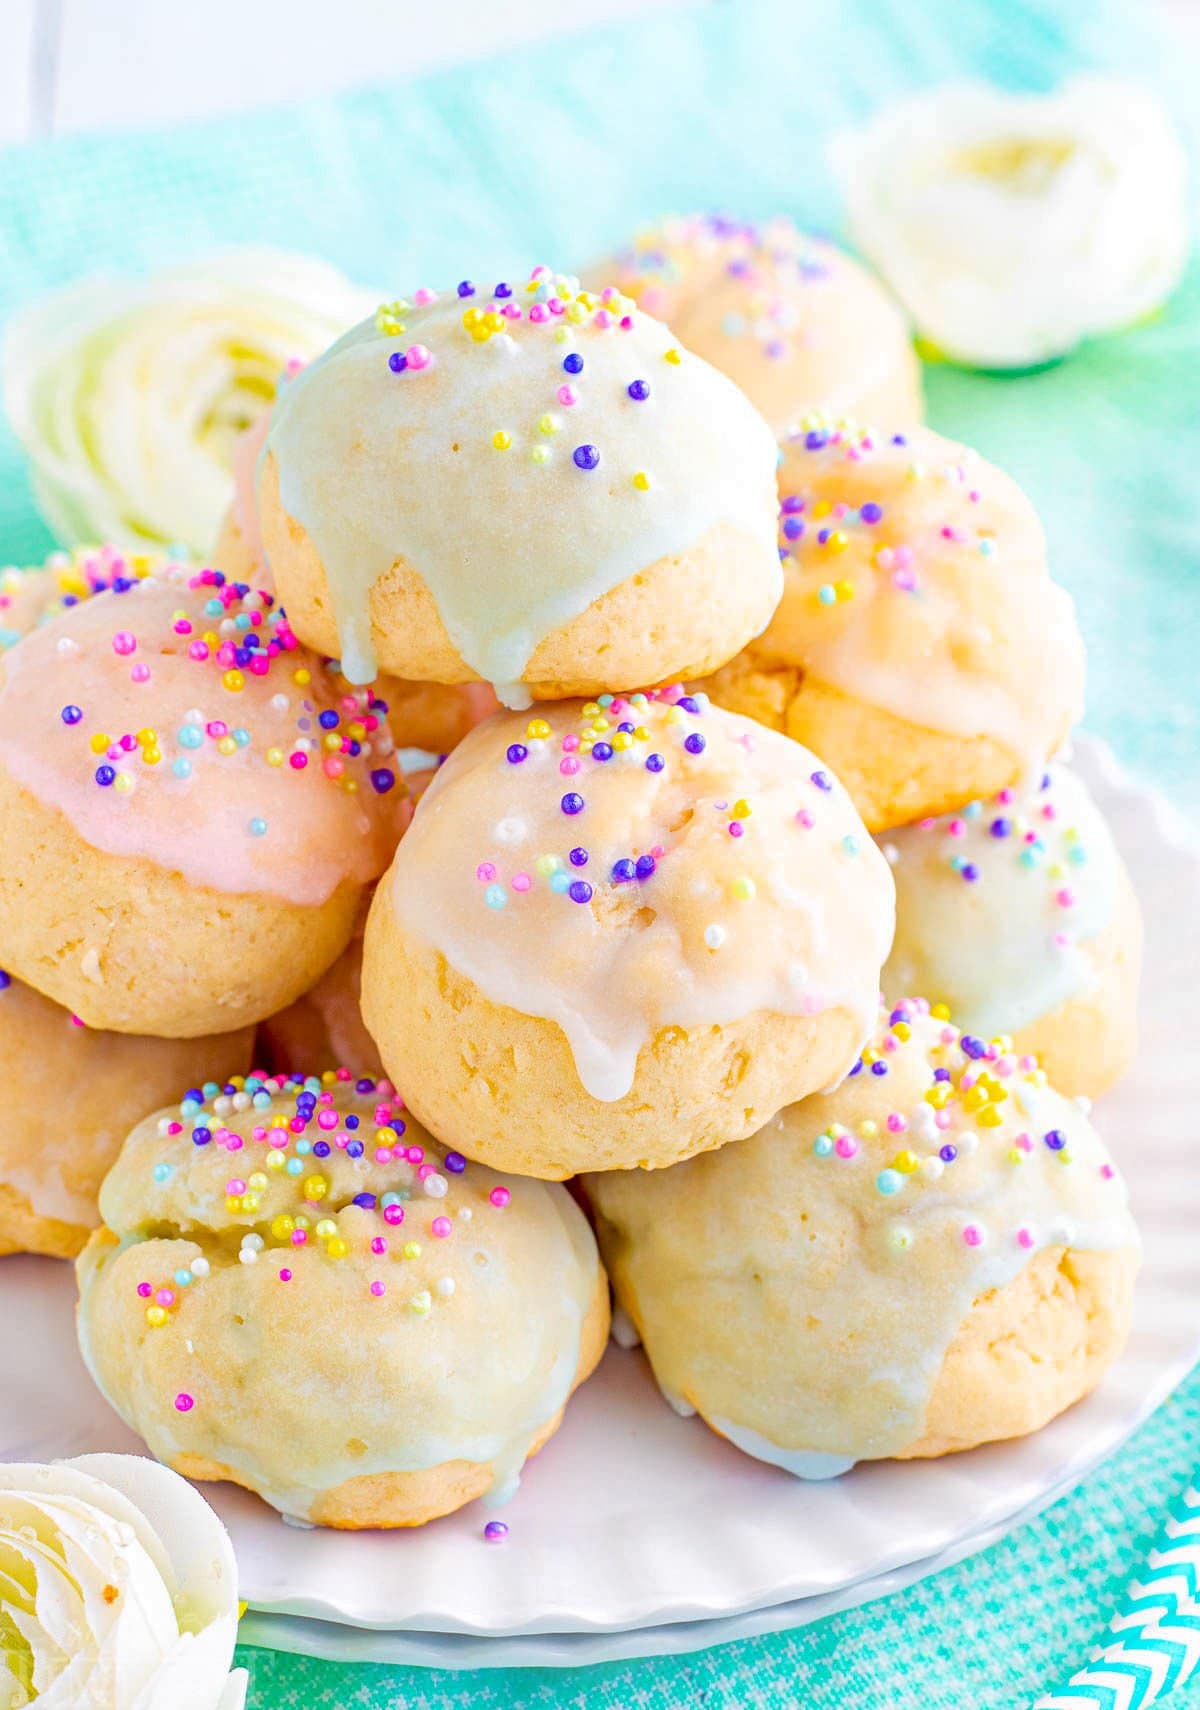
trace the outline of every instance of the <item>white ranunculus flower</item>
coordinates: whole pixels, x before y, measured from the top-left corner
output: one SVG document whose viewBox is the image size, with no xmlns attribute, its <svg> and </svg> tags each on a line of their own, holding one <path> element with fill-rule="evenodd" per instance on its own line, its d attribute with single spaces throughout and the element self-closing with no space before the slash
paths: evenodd
<svg viewBox="0 0 1200 1710">
<path fill-rule="evenodd" d="M 228 1535 L 212 1509 L 186 1481 L 160 1464 L 138 1456 L 99 1454 L 48 1464 L 0 1464 L 0 1704 L 7 1710 L 33 1704 L 40 1710 L 240 1710 L 245 1703 L 246 1672 L 230 1672 L 238 1618 L 236 1567 Z"/>
<path fill-rule="evenodd" d="M 292 361 L 308 362 L 375 307 L 377 301 L 321 261 L 278 251 L 232 251 L 200 264 L 165 271 L 144 282 L 95 279 L 40 300 L 11 323 L 4 343 L 4 408 L 32 463 L 36 497 L 50 526 L 64 545 L 101 539 L 136 548 L 183 545 L 202 555 L 212 549 L 233 489 L 231 462 L 234 441 L 274 398 L 278 377 Z"/>
<path fill-rule="evenodd" d="M 1063 355 L 1085 337 L 1132 323 L 1161 304 L 1180 279 L 1189 243 L 1184 155 L 1156 101 L 1131 84 L 1099 76 L 1073 79 L 1048 96 L 1016 95 L 985 84 L 946 85 L 882 110 L 863 130 L 835 139 L 832 157 L 854 243 L 883 274 L 924 336 L 954 360 L 980 367 L 1009 368 L 1033 365 Z"/>
</svg>

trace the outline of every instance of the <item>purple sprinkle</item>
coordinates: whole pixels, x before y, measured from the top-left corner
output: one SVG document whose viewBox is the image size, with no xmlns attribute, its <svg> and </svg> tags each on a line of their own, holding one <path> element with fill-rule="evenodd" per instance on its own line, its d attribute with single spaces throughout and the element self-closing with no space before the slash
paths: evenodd
<svg viewBox="0 0 1200 1710">
<path fill-rule="evenodd" d="M 584 369 L 584 359 L 577 353 L 570 353 L 564 359 L 562 365 L 564 371 L 570 374 L 578 374 Z"/>
<path fill-rule="evenodd" d="M 576 466 L 582 470 L 590 471 L 598 466 L 600 459 L 599 450 L 592 444 L 581 444 L 574 449 L 573 460 Z"/>
<path fill-rule="evenodd" d="M 882 1077 L 887 1075 L 888 1071 L 888 1065 L 881 1060 L 877 1060 L 871 1064 L 871 1073 L 877 1077 Z"/>
<path fill-rule="evenodd" d="M 803 537 L 805 530 L 805 523 L 801 518 L 789 517 L 784 520 L 782 532 L 788 541 L 795 541 Z"/>
<path fill-rule="evenodd" d="M 312 1151 L 314 1157 L 324 1158 L 329 1156 L 331 1149 L 328 1143 L 323 1140 L 319 1140 L 314 1143 Z"/>
<path fill-rule="evenodd" d="M 827 793 L 831 791 L 833 786 L 829 774 L 822 770 L 812 772 L 809 780 L 821 791 Z"/>
<path fill-rule="evenodd" d="M 805 507 L 805 502 L 803 498 L 793 495 L 788 495 L 783 498 L 781 506 L 782 515 L 794 515 L 803 511 Z"/>
<path fill-rule="evenodd" d="M 648 383 L 643 380 L 639 379 L 632 382 L 627 388 L 628 396 L 635 401 L 644 401 L 650 396 L 650 389 Z"/>
<path fill-rule="evenodd" d="M 361 1140 L 356 1139 L 349 1142 L 346 1147 L 347 1155 L 352 1158 L 358 1158 L 363 1156 L 365 1148 Z"/>
<path fill-rule="evenodd" d="M 1067 1143 L 1067 1137 L 1062 1130 L 1052 1129 L 1043 1136 L 1046 1146 L 1053 1151 L 1060 1151 L 1064 1149 Z"/>
<path fill-rule="evenodd" d="M 603 742 L 596 742 L 592 749 L 592 758 L 599 762 L 606 762 L 611 759 L 614 752 L 610 744 Z"/>
<path fill-rule="evenodd" d="M 528 749 L 524 744 L 514 743 L 507 748 L 506 757 L 510 764 L 515 765 L 522 763 L 528 757 Z"/>
<path fill-rule="evenodd" d="M 373 789 L 380 795 L 387 794 L 394 787 L 396 780 L 394 772 L 386 768 L 379 768 L 371 771 L 370 778 Z"/>
<path fill-rule="evenodd" d="M 822 449 L 829 443 L 829 434 L 821 430 L 810 430 L 805 437 L 805 448 L 810 451 Z"/>
<path fill-rule="evenodd" d="M 64 724 L 72 726 L 80 722 L 83 716 L 82 710 L 78 706 L 68 705 L 62 709 L 61 717 Z"/>
<path fill-rule="evenodd" d="M 700 755 L 706 749 L 706 739 L 698 733 L 692 733 L 685 739 L 684 746 L 687 752 L 694 755 Z"/>
<path fill-rule="evenodd" d="M 989 829 L 991 834 L 994 838 L 1001 839 L 1008 837 L 1012 829 L 1012 821 L 1002 816 L 992 821 Z"/>
<path fill-rule="evenodd" d="M 614 863 L 611 876 L 614 883 L 619 884 L 631 881 L 636 875 L 635 863 L 629 858 L 621 858 Z"/>
<path fill-rule="evenodd" d="M 489 1542 L 501 1542 L 508 1534 L 509 1529 L 507 1523 L 499 1520 L 493 1520 L 486 1523 L 483 1532 L 484 1538 Z"/>
<path fill-rule="evenodd" d="M 108 787 L 112 785 L 116 776 L 115 770 L 112 766 L 105 764 L 97 768 L 95 774 L 95 782 L 102 787 Z"/>
<path fill-rule="evenodd" d="M 591 885 L 586 880 L 575 880 L 569 887 L 568 894 L 574 903 L 583 904 L 590 902 L 593 892 Z"/>
<path fill-rule="evenodd" d="M 957 1149 L 954 1145 L 947 1143 L 940 1148 L 939 1155 L 943 1162 L 948 1164 L 954 1162 L 958 1155 Z"/>
<path fill-rule="evenodd" d="M 658 773 L 662 771 L 665 765 L 664 757 L 660 754 L 656 753 L 652 753 L 647 758 L 645 762 L 645 768 L 652 773 Z"/>
<path fill-rule="evenodd" d="M 0 968 L 0 991 L 8 989 L 12 983 L 11 976 L 5 971 Z"/>
<path fill-rule="evenodd" d="M 979 878 L 979 870 L 976 864 L 969 862 L 965 862 L 960 870 L 962 878 L 969 883 L 977 882 Z"/>
<path fill-rule="evenodd" d="M 389 357 L 388 362 L 388 366 L 393 373 L 399 374 L 405 370 L 407 366 L 407 356 L 403 353 L 398 351 L 392 353 Z"/>
<path fill-rule="evenodd" d="M 581 867 L 587 864 L 589 857 L 588 851 L 582 847 L 578 846 L 569 851 L 569 859 L 572 865 L 577 867 Z"/>
<path fill-rule="evenodd" d="M 576 792 L 567 792 L 561 799 L 560 806 L 563 813 L 569 816 L 573 816 L 583 811 L 585 805 L 584 798 Z"/>
<path fill-rule="evenodd" d="M 976 1037 L 964 1033 L 959 1040 L 962 1051 L 974 1061 L 986 1055 L 987 1049 L 985 1042 Z"/>
<path fill-rule="evenodd" d="M 496 284 L 493 293 L 494 297 L 501 300 L 509 298 L 512 294 L 512 287 L 506 283 L 501 282 Z"/>
<path fill-rule="evenodd" d="M 377 1202 L 376 1197 L 373 1193 L 364 1191 L 354 1196 L 352 1203 L 356 1206 L 365 1209 L 374 1209 Z"/>
<path fill-rule="evenodd" d="M 699 715 L 701 711 L 700 705 L 694 697 L 689 695 L 685 695 L 680 697 L 676 705 L 682 710 L 690 714 Z"/>
<path fill-rule="evenodd" d="M 874 502 L 868 502 L 860 508 L 860 517 L 863 522 L 870 525 L 879 522 L 883 515 L 882 507 Z"/>
<path fill-rule="evenodd" d="M 462 1174 L 466 1168 L 466 1160 L 464 1156 L 456 1151 L 451 1151 L 446 1153 L 444 1160 L 444 1168 L 452 1174 Z"/>
<path fill-rule="evenodd" d="M 474 295 L 476 288 L 472 282 L 465 280 L 459 283 L 457 287 L 457 295 L 461 298 L 468 298 Z"/>
<path fill-rule="evenodd" d="M 638 858 L 635 871 L 638 880 L 644 880 L 652 876 L 656 869 L 656 862 L 654 857 L 647 854 Z"/>
</svg>

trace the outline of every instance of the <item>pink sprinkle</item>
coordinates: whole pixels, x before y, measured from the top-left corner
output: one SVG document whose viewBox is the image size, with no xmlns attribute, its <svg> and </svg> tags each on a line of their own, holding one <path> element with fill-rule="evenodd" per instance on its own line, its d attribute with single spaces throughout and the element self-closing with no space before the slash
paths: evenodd
<svg viewBox="0 0 1200 1710">
<path fill-rule="evenodd" d="M 307 1232 L 303 1229 L 294 1229 L 291 1234 L 290 1239 L 292 1245 L 298 1247 L 306 1245 L 307 1240 Z"/>
<path fill-rule="evenodd" d="M 496 879 L 497 869 L 493 863 L 486 861 L 480 863 L 476 869 L 476 877 L 478 881 L 486 883 Z"/>
<path fill-rule="evenodd" d="M 422 1182 L 437 1173 L 435 1166 L 431 1163 L 426 1162 L 421 1164 L 418 1170 L 418 1177 Z"/>
<path fill-rule="evenodd" d="M 1028 1153 L 1032 1151 L 1033 1147 L 1032 1139 L 1026 1131 L 1016 1137 L 1014 1144 L 1022 1151 Z"/>
<path fill-rule="evenodd" d="M 904 1132 L 907 1127 L 906 1119 L 899 1112 L 893 1112 L 887 1116 L 886 1123 L 889 1132 L 894 1133 Z"/>
<path fill-rule="evenodd" d="M 404 1222 L 404 1208 L 399 1204 L 390 1204 L 384 1208 L 383 1215 L 385 1222 L 392 1226 L 396 1226 Z"/>
<path fill-rule="evenodd" d="M 744 827 L 740 821 L 732 821 L 728 827 L 729 835 L 736 838 L 740 837 L 744 835 Z"/>
<path fill-rule="evenodd" d="M 152 1286 L 149 1282 L 143 1281 L 137 1285 L 137 1291 L 138 1296 L 144 1299 L 150 1297 L 153 1292 Z"/>
<path fill-rule="evenodd" d="M 179 1134 L 183 1131 L 182 1124 L 177 1122 L 173 1122 L 168 1125 L 167 1133 L 172 1136 Z"/>
<path fill-rule="evenodd" d="M 571 753 L 575 752 L 580 746 L 580 740 L 578 736 L 574 734 L 568 734 L 562 738 L 562 747 L 564 752 Z"/>
<path fill-rule="evenodd" d="M 164 1288 L 157 1291 L 154 1298 L 157 1304 L 165 1308 L 171 1308 L 175 1303 L 176 1297 L 173 1291 L 168 1288 Z"/>
<path fill-rule="evenodd" d="M 594 323 L 598 328 L 606 329 L 614 325 L 616 318 L 608 311 L 604 309 L 598 309 L 593 317 Z"/>
<path fill-rule="evenodd" d="M 227 1195 L 234 1196 L 246 1193 L 246 1182 L 238 1177 L 229 1181 L 226 1186 Z"/>
<path fill-rule="evenodd" d="M 835 1142 L 835 1151 L 840 1158 L 847 1159 L 853 1158 L 857 1154 L 858 1148 L 857 1142 L 850 1136 L 846 1135 L 839 1137 Z"/>
<path fill-rule="evenodd" d="M 378 1164 L 387 1164 L 391 1162 L 393 1157 L 393 1153 L 391 1148 L 386 1146 L 377 1148 L 374 1154 L 374 1161 Z"/>
<path fill-rule="evenodd" d="M 567 776 L 573 776 L 579 772 L 581 765 L 579 758 L 573 755 L 567 755 L 560 761 L 559 766 L 560 774 Z"/>
<path fill-rule="evenodd" d="M 997 793 L 996 800 L 1003 805 L 1009 805 L 1014 800 L 1015 794 L 1014 790 L 1010 787 L 1006 787 Z"/>
<path fill-rule="evenodd" d="M 1106 1180 L 1114 1179 L 1115 1171 L 1111 1164 L 1105 1163 L 1100 1168 L 1101 1177 Z"/>
<path fill-rule="evenodd" d="M 813 815 L 808 809 L 802 808 L 795 815 L 796 822 L 806 829 L 810 829 L 814 826 L 815 822 Z"/>
<path fill-rule="evenodd" d="M 962 837 L 966 835 L 967 827 L 966 822 L 960 818 L 955 818 L 949 822 L 947 829 L 948 835 L 958 838 Z"/>
<path fill-rule="evenodd" d="M 531 888 L 532 882 L 530 875 L 523 871 L 514 875 L 511 881 L 511 888 L 518 893 L 525 893 Z"/>
<path fill-rule="evenodd" d="M 536 303 L 529 308 L 529 318 L 531 322 L 538 324 L 542 323 L 549 319 L 549 312 L 544 304 Z"/>
<path fill-rule="evenodd" d="M 565 407 L 570 407 L 577 403 L 578 395 L 575 389 L 567 383 L 558 388 L 556 395 L 558 402 Z"/>
<path fill-rule="evenodd" d="M 1059 906 L 1065 909 L 1074 906 L 1075 900 L 1074 893 L 1068 888 L 1064 887 L 1055 892 L 1055 899 Z"/>
<path fill-rule="evenodd" d="M 114 652 L 121 656 L 127 656 L 135 652 L 137 645 L 136 637 L 129 631 L 119 631 L 114 635 L 112 644 Z"/>
<path fill-rule="evenodd" d="M 444 1238 L 451 1234 L 453 1226 L 451 1220 L 445 1216 L 438 1216 L 433 1219 L 430 1227 L 432 1233 L 435 1237 Z"/>
<path fill-rule="evenodd" d="M 424 1152 L 423 1148 L 417 1145 L 412 1145 L 407 1148 L 406 1154 L 408 1162 L 414 1165 L 418 1165 L 422 1163 L 424 1159 Z"/>
<path fill-rule="evenodd" d="M 376 1280 L 370 1284 L 370 1292 L 373 1297 L 378 1298 L 382 1297 L 386 1292 L 386 1286 L 382 1281 Z"/>
<path fill-rule="evenodd" d="M 1023 1249 L 1028 1250 L 1034 1245 L 1034 1237 L 1032 1231 L 1027 1227 L 1022 1226 L 1016 1233 L 1016 1240 L 1018 1245 Z"/>
<path fill-rule="evenodd" d="M 380 1236 L 375 1236 L 370 1243 L 372 1253 L 378 1256 L 385 1254 L 388 1250 L 388 1244 L 386 1239 Z"/>
<path fill-rule="evenodd" d="M 407 367 L 411 370 L 421 371 L 431 364 L 432 358 L 430 351 L 422 344 L 418 343 L 409 347 L 406 353 Z"/>
<path fill-rule="evenodd" d="M 151 679 L 151 672 L 150 667 L 143 663 L 138 663 L 133 666 L 130 673 L 132 682 L 140 684 L 147 682 Z"/>
<path fill-rule="evenodd" d="M 293 1274 L 292 1269 L 283 1266 L 278 1273 L 279 1281 L 285 1283 L 292 1280 Z"/>
<path fill-rule="evenodd" d="M 963 1228 L 962 1235 L 963 1241 L 972 1248 L 982 1245 L 984 1237 L 982 1231 L 978 1226 L 971 1224 Z"/>
<path fill-rule="evenodd" d="M 337 1127 L 339 1118 L 336 1109 L 327 1108 L 319 1111 L 317 1119 L 319 1128 L 327 1131 Z"/>
<path fill-rule="evenodd" d="M 189 1394 L 185 1392 L 181 1392 L 176 1395 L 174 1403 L 176 1410 L 182 1413 L 190 1412 L 194 1406 L 194 1398 Z"/>
<path fill-rule="evenodd" d="M 437 292 L 426 287 L 416 289 L 413 300 L 416 307 L 422 307 L 429 306 L 437 301 Z"/>
<path fill-rule="evenodd" d="M 491 1190 L 489 1197 L 491 1204 L 499 1209 L 508 1205 L 511 1199 L 511 1192 L 507 1187 L 497 1186 Z"/>
</svg>

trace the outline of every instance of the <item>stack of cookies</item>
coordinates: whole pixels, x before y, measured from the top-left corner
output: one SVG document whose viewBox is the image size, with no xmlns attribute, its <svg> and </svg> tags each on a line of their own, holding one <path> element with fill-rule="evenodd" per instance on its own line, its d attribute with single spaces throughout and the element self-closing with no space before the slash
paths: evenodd
<svg viewBox="0 0 1200 1710">
<path fill-rule="evenodd" d="M 295 1518 L 342 1527 L 413 1525 L 511 1486 L 600 1357 L 608 1328 L 607 1272 L 667 1398 L 758 1458 L 816 1477 L 870 1458 L 937 1454 L 1033 1430 L 1089 1390 L 1125 1340 L 1138 1245 L 1122 1184 L 1078 1097 L 1111 1081 L 1132 1055 L 1138 908 L 1101 818 L 1055 751 L 1080 712 L 1083 648 L 1029 502 L 1002 472 L 921 427 L 915 365 L 895 312 L 852 263 L 786 227 L 692 219 L 636 244 L 597 290 L 550 271 L 395 300 L 287 383 L 254 445 L 213 568 L 131 563 L 108 554 L 45 569 L 45 610 L 15 611 L 0 691 L 0 960 L 31 1017 L 0 1134 L 0 1242 L 62 1253 L 80 1245 L 80 1343 L 100 1388 L 161 1459 L 194 1477 L 234 1479 Z M 867 430 L 827 406 L 847 391 L 895 419 Z M 66 1051 L 86 1048 L 107 1066 L 113 1090 L 81 1086 Z M 246 1073 L 253 1025 L 263 1066 Z"/>
</svg>

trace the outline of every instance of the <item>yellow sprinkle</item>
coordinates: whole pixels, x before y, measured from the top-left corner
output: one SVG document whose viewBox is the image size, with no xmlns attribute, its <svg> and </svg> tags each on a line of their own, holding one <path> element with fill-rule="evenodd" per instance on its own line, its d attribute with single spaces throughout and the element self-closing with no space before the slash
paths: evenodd
<svg viewBox="0 0 1200 1710">
<path fill-rule="evenodd" d="M 286 1163 L 286 1154 L 278 1148 L 271 1148 L 266 1155 L 265 1161 L 269 1170 L 277 1171 L 283 1169 Z"/>
<path fill-rule="evenodd" d="M 328 1180 L 321 1175 L 313 1175 L 306 1179 L 303 1186 L 303 1194 L 305 1199 L 312 1201 L 319 1200 L 326 1196 L 329 1186 Z"/>
<path fill-rule="evenodd" d="M 126 774 L 122 773 L 116 777 L 113 788 L 119 793 L 123 795 L 131 792 L 134 786 L 133 779 Z"/>
<path fill-rule="evenodd" d="M 268 750 L 266 757 L 269 765 L 274 767 L 278 767 L 282 765 L 284 761 L 284 755 L 282 750 L 276 747 L 274 747 Z"/>
<path fill-rule="evenodd" d="M 488 341 L 492 335 L 490 330 L 485 324 L 481 323 L 474 326 L 470 329 L 470 336 L 474 342 L 483 343 Z"/>
<path fill-rule="evenodd" d="M 861 1137 L 867 1139 L 871 1139 L 877 1136 L 878 1132 L 878 1124 L 872 1119 L 867 1118 L 860 1122 L 858 1130 Z"/>
<path fill-rule="evenodd" d="M 341 738 L 334 732 L 329 732 L 324 736 L 323 745 L 329 752 L 335 752 L 339 750 L 341 746 Z"/>
<path fill-rule="evenodd" d="M 938 1003 L 931 1006 L 930 1014 L 933 1019 L 944 1021 L 948 1021 L 950 1016 L 950 1009 L 948 1005 L 944 1003 Z"/>
<path fill-rule="evenodd" d="M 478 307 L 471 307 L 464 311 L 462 318 L 462 323 L 465 328 L 469 329 L 479 324 L 483 319 L 483 311 Z"/>
<path fill-rule="evenodd" d="M 227 1212 L 233 1215 L 238 1214 L 243 1208 L 240 1196 L 230 1196 L 226 1198 L 225 1205 Z"/>
<path fill-rule="evenodd" d="M 311 681 L 311 672 L 305 667 L 300 667 L 293 674 L 293 681 L 299 686 L 307 686 Z"/>
<path fill-rule="evenodd" d="M 268 1184 L 268 1178 L 263 1172 L 257 1171 L 248 1177 L 248 1186 L 256 1192 L 260 1192 L 267 1188 Z"/>
<path fill-rule="evenodd" d="M 243 1618 L 248 1608 L 248 1603 L 242 1599 L 238 1604 L 238 1615 L 237 1617 L 239 1621 Z"/>
<path fill-rule="evenodd" d="M 837 552 L 844 551 L 848 544 L 848 537 L 841 530 L 835 530 L 829 536 L 826 544 L 828 551 Z"/>
<path fill-rule="evenodd" d="M 273 1219 L 270 1226 L 270 1231 L 273 1237 L 278 1240 L 287 1240 L 293 1232 L 295 1225 L 293 1219 L 284 1213 Z"/>
<path fill-rule="evenodd" d="M 682 359 L 681 354 L 677 348 L 673 347 L 665 351 L 665 360 L 673 365 L 679 365 Z"/>
<path fill-rule="evenodd" d="M 296 1212 L 294 1220 L 295 1228 L 307 1230 L 310 1226 L 310 1219 L 302 1212 Z"/>
<path fill-rule="evenodd" d="M 894 1036 L 902 1042 L 908 1041 L 911 1036 L 911 1026 L 906 1022 L 901 1021 L 895 1024 L 892 1029 Z"/>
<path fill-rule="evenodd" d="M 511 447 L 512 441 L 511 435 L 507 432 L 503 430 L 497 430 L 492 437 L 492 444 L 495 449 L 500 450 L 506 450 Z"/>
<path fill-rule="evenodd" d="M 405 1259 L 410 1260 L 414 1260 L 420 1256 L 422 1249 L 420 1243 L 413 1241 L 407 1241 L 402 1248 L 402 1254 Z"/>
<path fill-rule="evenodd" d="M 739 799 L 734 804 L 730 812 L 733 819 L 738 820 L 742 820 L 751 816 L 752 810 L 749 803 L 744 799 Z"/>
<path fill-rule="evenodd" d="M 154 1305 L 146 1309 L 146 1320 L 153 1327 L 164 1327 L 168 1321 L 168 1312 L 160 1306 Z"/>
<path fill-rule="evenodd" d="M 345 1258 L 349 1249 L 344 1239 L 339 1236 L 335 1236 L 329 1240 L 326 1249 L 328 1256 L 335 1259 Z"/>
<path fill-rule="evenodd" d="M 733 881 L 731 888 L 733 896 L 740 900 L 752 900 L 756 894 L 756 886 L 754 880 L 747 875 L 741 875 Z"/>
<path fill-rule="evenodd" d="M 830 514 L 832 510 L 832 503 L 827 499 L 820 499 L 814 502 L 811 514 L 814 520 L 819 520 Z"/>
<path fill-rule="evenodd" d="M 222 679 L 224 687 L 229 691 L 238 692 L 244 688 L 245 680 L 243 673 L 236 669 L 231 669 L 224 674 Z"/>
<path fill-rule="evenodd" d="M 568 305 L 566 311 L 566 318 L 573 323 L 578 324 L 583 322 L 586 318 L 587 312 L 584 306 L 577 300 Z"/>
<path fill-rule="evenodd" d="M 315 1232 L 319 1239 L 326 1240 L 337 1234 L 337 1224 L 332 1218 L 323 1218 L 316 1223 Z"/>
<path fill-rule="evenodd" d="M 92 752 L 98 754 L 105 752 L 111 745 L 111 738 L 105 734 L 97 733 L 91 737 L 89 745 Z"/>
<path fill-rule="evenodd" d="M 237 748 L 237 744 L 232 736 L 225 736 L 217 742 L 218 751 L 223 755 L 227 756 L 235 752 Z"/>
<path fill-rule="evenodd" d="M 632 478 L 632 485 L 639 491 L 643 492 L 648 491 L 651 485 L 651 477 L 644 471 L 637 471 Z"/>
<path fill-rule="evenodd" d="M 548 411 L 539 418 L 538 427 L 543 434 L 552 435 L 560 430 L 561 424 L 558 418 Z"/>
<path fill-rule="evenodd" d="M 893 1168 L 904 1174 L 910 1174 L 916 1171 L 919 1165 L 919 1158 L 909 1150 L 902 1150 L 895 1157 L 892 1163 Z"/>
<path fill-rule="evenodd" d="M 1010 1163 L 1017 1165 L 1024 1161 L 1025 1155 L 1020 1148 L 1014 1147 L 1008 1150 L 1007 1156 Z"/>
<path fill-rule="evenodd" d="M 409 1302 L 410 1308 L 419 1315 L 426 1315 L 430 1312 L 432 1304 L 432 1297 L 428 1290 L 423 1290 L 412 1296 Z"/>
<path fill-rule="evenodd" d="M 1000 1126 L 1004 1120 L 1001 1113 L 993 1104 L 978 1112 L 977 1121 L 979 1126 L 988 1128 Z"/>
<path fill-rule="evenodd" d="M 549 738 L 552 732 L 550 724 L 546 720 L 539 717 L 531 720 L 527 726 L 527 735 L 533 740 L 543 740 Z"/>
<path fill-rule="evenodd" d="M 840 580 L 833 583 L 835 592 L 839 601 L 849 601 L 854 597 L 855 591 L 854 584 L 846 580 Z"/>
<path fill-rule="evenodd" d="M 632 738 L 628 732 L 618 731 L 611 737 L 611 746 L 618 751 L 623 751 L 629 748 L 632 744 Z"/>
<path fill-rule="evenodd" d="M 533 448 L 530 453 L 530 460 L 538 465 L 544 465 L 549 459 L 550 453 L 547 447 L 539 445 Z"/>
<path fill-rule="evenodd" d="M 144 747 L 148 745 L 157 745 L 158 738 L 156 730 L 146 727 L 136 733 L 136 740 L 140 746 Z"/>
</svg>

